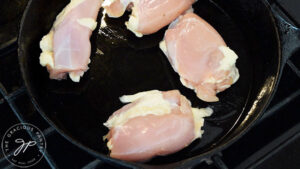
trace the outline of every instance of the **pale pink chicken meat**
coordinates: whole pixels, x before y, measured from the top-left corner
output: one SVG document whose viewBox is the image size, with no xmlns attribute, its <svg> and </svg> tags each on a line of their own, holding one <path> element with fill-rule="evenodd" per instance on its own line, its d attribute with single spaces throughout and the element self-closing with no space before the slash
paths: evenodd
<svg viewBox="0 0 300 169">
<path fill-rule="evenodd" d="M 126 22 L 126 27 L 134 33 L 139 37 L 157 32 L 159 30 L 170 23 L 185 11 L 188 10 L 195 1 L 196 0 L 105 0 L 103 4 L 104 9 L 105 9 L 108 16 L 113 17 L 118 17 L 122 16 L 127 9 L 131 9 L 132 13 L 130 17 L 128 22 Z"/>
<path fill-rule="evenodd" d="M 129 96 L 124 96 L 120 98 L 122 102 L 132 102 L 120 109 L 113 114 L 104 125 L 110 129 L 109 133 L 104 137 L 109 140 L 107 144 L 110 151 L 110 156 L 114 158 L 130 161 L 143 161 L 148 160 L 155 156 L 171 154 L 180 150 L 187 146 L 196 139 L 201 137 L 203 132 L 201 128 L 204 124 L 204 117 L 212 115 L 212 110 L 209 108 L 202 109 L 192 108 L 190 103 L 186 97 L 182 96 L 178 90 L 167 91 L 165 92 L 154 90 L 152 91 L 143 92 Z"/>
<path fill-rule="evenodd" d="M 49 34 L 45 35 L 40 43 L 42 51 L 40 58 L 40 62 L 42 66 L 46 66 L 50 75 L 50 78 L 60 80 L 66 78 L 68 74 L 71 79 L 75 82 L 79 82 L 81 76 L 83 76 L 84 72 L 88 70 L 88 65 L 90 61 L 91 47 L 90 41 L 89 39 L 93 31 L 97 25 L 96 19 L 98 15 L 99 10 L 103 1 L 101 0 L 72 0 L 57 17 L 55 22 Z"/>
<path fill-rule="evenodd" d="M 165 35 L 164 40 L 160 43 L 160 47 L 168 58 L 174 70 L 180 75 L 180 79 L 183 85 L 194 90 L 200 99 L 209 102 L 214 102 L 219 100 L 216 94 L 228 88 L 238 80 L 239 76 L 239 72 L 235 65 L 238 56 L 227 46 L 223 39 L 213 27 L 200 17 L 193 13 L 186 13 L 171 24 Z"/>
</svg>

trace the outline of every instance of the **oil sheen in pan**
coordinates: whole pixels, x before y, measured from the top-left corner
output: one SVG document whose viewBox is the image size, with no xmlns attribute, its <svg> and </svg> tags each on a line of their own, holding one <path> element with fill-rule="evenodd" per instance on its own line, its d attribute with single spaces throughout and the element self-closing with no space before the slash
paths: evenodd
<svg viewBox="0 0 300 169">
<path fill-rule="evenodd" d="M 108 153 L 105 142 L 102 141 L 102 137 L 109 131 L 102 125 L 111 114 L 122 106 L 118 98 L 122 95 L 127 94 L 132 94 L 143 91 L 155 89 L 164 90 L 179 89 L 192 103 L 193 107 L 204 107 L 209 106 L 213 108 L 214 112 L 213 116 L 207 118 L 204 128 L 205 132 L 202 138 L 194 141 L 191 145 L 179 152 L 168 156 L 155 158 L 147 163 L 156 164 L 163 164 L 167 157 L 168 162 L 173 162 L 202 153 L 212 147 L 214 143 L 231 130 L 243 110 L 248 94 L 251 89 L 251 85 L 253 70 L 251 59 L 247 54 L 246 48 L 247 43 L 242 33 L 235 25 L 233 20 L 220 8 L 209 0 L 197 1 L 193 6 L 196 13 L 208 22 L 222 35 L 228 46 L 235 50 L 239 57 L 237 64 L 241 75 L 239 81 L 230 88 L 219 94 L 220 102 L 214 103 L 206 103 L 199 100 L 196 96 L 194 92 L 182 86 L 177 75 L 172 68 L 167 59 L 158 47 L 159 42 L 162 40 L 166 27 L 155 34 L 138 38 L 125 28 L 124 22 L 128 19 L 128 14 L 118 19 L 106 19 L 108 27 L 103 29 L 98 27 L 92 35 L 92 52 L 90 68 L 79 84 L 73 83 L 68 80 L 59 82 L 47 79 L 47 72 L 39 83 L 44 90 L 43 97 L 41 99 L 46 108 L 55 113 L 48 115 L 54 119 L 58 119 L 68 131 L 91 149 L 95 149 L 102 153 Z M 98 21 L 100 23 L 102 15 L 100 11 Z M 77 128 L 73 127 L 81 126 Z"/>
</svg>

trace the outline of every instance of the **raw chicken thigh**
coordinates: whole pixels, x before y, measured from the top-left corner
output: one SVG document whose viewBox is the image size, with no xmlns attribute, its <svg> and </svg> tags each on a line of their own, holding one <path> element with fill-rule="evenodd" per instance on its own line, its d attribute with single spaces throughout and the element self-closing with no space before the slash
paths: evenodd
<svg viewBox="0 0 300 169">
<path fill-rule="evenodd" d="M 110 156 L 118 159 L 130 161 L 143 161 L 148 160 L 157 155 L 167 155 L 178 151 L 189 145 L 194 140 L 201 137 L 204 132 L 200 129 L 204 124 L 204 117 L 210 116 L 212 113 L 212 109 L 208 108 L 200 109 L 191 107 L 191 104 L 186 97 L 182 96 L 178 90 L 175 90 L 163 92 L 155 90 L 143 92 L 128 96 L 124 96 L 119 99 L 124 103 L 129 103 L 114 113 L 113 114 L 104 125 L 110 129 L 109 133 L 104 137 L 109 140 L 107 145 L 111 152 Z"/>
<path fill-rule="evenodd" d="M 48 34 L 44 36 L 40 43 L 40 47 L 42 50 L 40 57 L 40 64 L 47 67 L 51 79 L 55 79 L 60 80 L 66 78 L 67 74 L 69 74 L 69 77 L 75 82 L 79 82 L 81 76 L 83 76 L 84 72 L 88 70 L 88 65 L 90 61 L 91 47 L 90 41 L 89 39 L 93 31 L 97 25 L 96 19 L 98 15 L 99 10 L 103 1 L 101 0 L 72 0 L 63 10 L 57 17 L 55 22 L 51 30 Z"/>
<path fill-rule="evenodd" d="M 126 27 L 134 33 L 139 37 L 157 32 L 159 30 L 170 23 L 185 11 L 191 7 L 195 0 L 105 0 L 102 6 L 104 7 L 108 16 L 113 17 L 118 17 L 122 16 L 127 8 L 131 8 L 132 12 L 128 22 L 126 22 Z"/>
<path fill-rule="evenodd" d="M 168 30 L 166 31 L 164 40 L 160 43 L 160 47 L 168 58 L 174 70 L 180 75 L 180 79 L 183 85 L 194 90 L 199 98 L 204 101 L 210 102 L 214 102 L 219 100 L 216 94 L 228 88 L 238 80 L 239 76 L 239 72 L 235 65 L 236 61 L 238 57 L 235 52 L 230 49 L 216 30 L 200 17 L 193 13 L 187 13 L 181 16 L 171 24 Z"/>
</svg>

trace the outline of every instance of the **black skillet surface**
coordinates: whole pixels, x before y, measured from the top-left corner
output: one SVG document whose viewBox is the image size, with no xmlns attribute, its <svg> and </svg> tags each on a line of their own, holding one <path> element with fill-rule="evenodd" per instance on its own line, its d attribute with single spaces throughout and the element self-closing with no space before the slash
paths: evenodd
<svg viewBox="0 0 300 169">
<path fill-rule="evenodd" d="M 56 16 L 69 1 L 65 0 L 35 0 L 30 2 L 23 18 L 19 40 L 19 58 L 24 80 L 33 101 L 40 113 L 63 135 L 70 141 L 101 159 L 115 164 L 128 166 L 161 167 L 165 165 L 185 167 L 199 162 L 228 145 L 244 133 L 263 112 L 270 100 L 274 92 L 284 60 L 281 56 L 283 52 L 287 57 L 297 46 L 291 46 L 289 38 L 295 38 L 295 42 L 300 38 L 291 34 L 299 35 L 299 32 L 283 22 L 278 22 L 280 30 L 284 28 L 286 35 L 279 33 L 274 18 L 267 3 L 262 0 L 230 0 L 226 1 L 218 0 L 213 1 L 203 0 L 196 2 L 193 6 L 196 13 L 210 23 L 223 37 L 226 42 L 239 56 L 237 63 L 241 76 L 238 82 L 229 89 L 219 94 L 220 102 L 214 103 L 206 103 L 199 100 L 194 93 L 180 84 L 179 77 L 173 70 L 163 53 L 159 49 L 158 45 L 162 38 L 166 28 L 153 35 L 137 38 L 125 28 L 124 21 L 128 19 L 128 14 L 119 19 L 105 19 L 109 27 L 104 29 L 97 28 L 91 37 L 92 51 L 90 68 L 79 83 L 74 83 L 69 80 L 59 81 L 49 80 L 47 70 L 39 65 L 39 41 L 51 28 Z M 123 106 L 118 98 L 125 94 L 130 94 L 153 89 L 166 90 L 179 89 L 181 93 L 191 100 L 193 107 L 204 107 L 209 106 L 214 109 L 214 115 L 206 119 L 204 128 L 205 132 L 201 140 L 195 140 L 190 146 L 175 154 L 163 157 L 157 157 L 145 164 L 129 163 L 109 158 L 106 145 L 101 138 L 109 131 L 101 124 L 106 121 L 111 113 Z M 97 20 L 101 21 L 101 11 Z"/>
</svg>

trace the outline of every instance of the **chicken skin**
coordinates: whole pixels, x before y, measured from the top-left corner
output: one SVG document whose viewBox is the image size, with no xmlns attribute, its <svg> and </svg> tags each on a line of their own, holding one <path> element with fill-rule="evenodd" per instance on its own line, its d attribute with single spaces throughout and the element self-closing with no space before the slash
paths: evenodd
<svg viewBox="0 0 300 169">
<path fill-rule="evenodd" d="M 196 0 L 105 0 L 102 6 L 103 6 L 105 10 L 109 17 L 114 17 L 116 18 L 122 16 L 127 9 L 131 9 L 132 11 L 129 21 L 125 23 L 128 29 L 133 32 L 136 36 L 141 37 L 144 35 L 148 35 L 156 32 L 165 26 L 166 26 L 174 20 L 185 11 L 188 10 L 195 1 Z"/>
<path fill-rule="evenodd" d="M 171 154 L 180 150 L 187 146 L 196 139 L 201 137 L 203 133 L 201 129 L 204 124 L 204 117 L 210 116 L 212 113 L 212 109 L 208 108 L 200 109 L 191 107 L 191 103 L 177 90 L 163 92 L 156 90 L 138 93 L 134 95 L 124 96 L 119 99 L 124 103 L 130 103 L 113 113 L 113 114 L 104 125 L 110 129 L 109 133 L 105 137 L 108 141 L 107 145 L 111 152 L 110 156 L 118 159 L 130 161 L 143 161 L 148 160 L 155 156 Z"/>
<path fill-rule="evenodd" d="M 50 32 L 41 39 L 40 46 L 42 52 L 40 56 L 40 64 L 47 67 L 51 79 L 59 80 L 64 79 L 69 75 L 70 79 L 75 82 L 79 82 L 81 77 L 88 69 L 88 64 L 90 63 L 91 45 L 89 39 L 93 31 L 97 25 L 96 19 L 98 15 L 99 10 L 103 1 L 101 0 L 72 0 L 63 10 L 57 17 L 55 22 Z"/>
<path fill-rule="evenodd" d="M 199 98 L 204 101 L 211 102 L 220 101 L 216 94 L 223 91 L 228 88 L 238 80 L 239 76 L 239 72 L 235 65 L 236 61 L 238 57 L 235 52 L 228 47 L 221 36 L 219 34 L 213 27 L 200 17 L 193 13 L 187 13 L 181 16 L 171 24 L 165 34 L 164 40 L 160 43 L 160 47 L 167 57 L 175 71 L 180 75 L 180 79 L 183 85 L 194 90 Z"/>
</svg>

